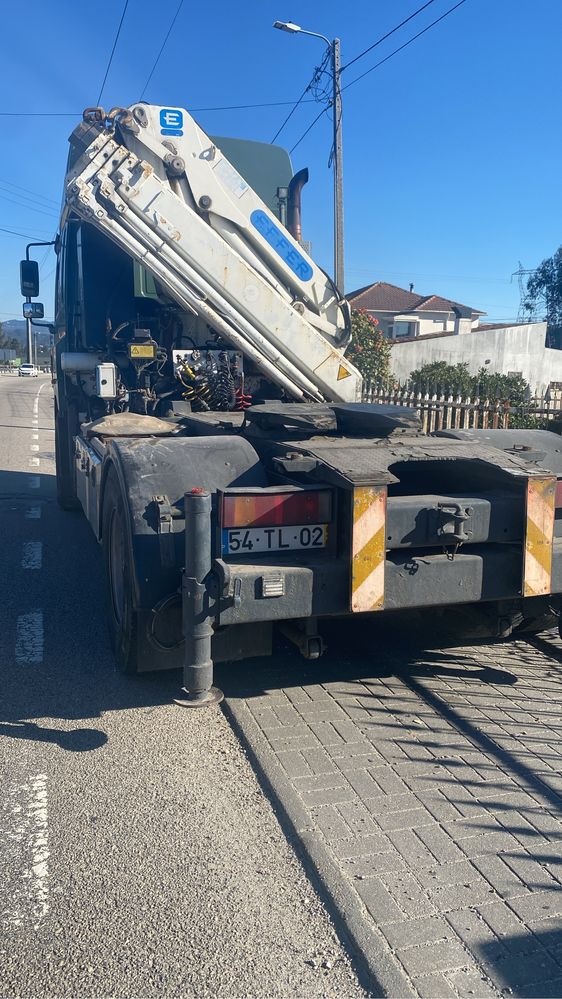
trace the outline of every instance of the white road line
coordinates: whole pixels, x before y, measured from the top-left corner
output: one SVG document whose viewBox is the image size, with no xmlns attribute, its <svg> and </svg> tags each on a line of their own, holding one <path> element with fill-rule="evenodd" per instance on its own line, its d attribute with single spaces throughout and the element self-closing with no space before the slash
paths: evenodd
<svg viewBox="0 0 562 999">
<path fill-rule="evenodd" d="M 25 519 L 41 519 L 42 513 L 42 505 L 38 504 L 27 508 L 25 512 Z"/>
<path fill-rule="evenodd" d="M 39 458 L 35 457 L 33 457 L 29 459 L 29 464 L 32 466 L 39 466 L 40 462 Z"/>
<path fill-rule="evenodd" d="M 37 441 L 39 440 L 39 434 L 37 433 L 33 433 L 32 436 L 32 440 Z"/>
<path fill-rule="evenodd" d="M 17 664 L 37 664 L 43 662 L 44 638 L 43 610 L 34 610 L 18 616 L 16 630 L 15 659 Z"/>
<path fill-rule="evenodd" d="M 31 872 L 33 880 L 33 893 L 35 897 L 34 915 L 35 919 L 34 929 L 36 930 L 49 909 L 48 862 L 49 855 L 48 842 L 48 806 L 47 775 L 40 774 L 30 780 L 30 796 L 28 813 L 33 830 L 31 837 L 31 857 L 32 861 Z"/>
<path fill-rule="evenodd" d="M 39 450 L 39 445 L 37 444 L 31 444 L 30 446 L 30 450 L 34 452 L 40 451 Z"/>
<path fill-rule="evenodd" d="M 4 897 L 9 906 L 4 905 L 0 920 L 5 927 L 19 927 L 31 923 L 34 929 L 38 929 L 49 910 L 48 788 L 46 774 L 37 774 L 18 784 L 14 782 L 6 788 L 1 805 L 2 817 L 2 827 L 5 832 L 5 850 L 9 860 L 7 880 L 4 884 Z"/>
<path fill-rule="evenodd" d="M 24 569 L 41 569 L 42 565 L 43 545 L 41 541 L 31 541 L 23 543 L 22 554 L 21 567 Z"/>
<path fill-rule="evenodd" d="M 28 480 L 28 484 L 29 488 L 34 489 L 40 489 L 40 475 L 29 475 Z"/>
</svg>

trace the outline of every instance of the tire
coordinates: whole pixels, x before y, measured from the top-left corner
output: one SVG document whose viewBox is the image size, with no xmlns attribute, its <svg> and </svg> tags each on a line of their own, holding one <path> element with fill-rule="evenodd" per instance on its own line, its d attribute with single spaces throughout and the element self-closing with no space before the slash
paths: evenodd
<svg viewBox="0 0 562 999">
<path fill-rule="evenodd" d="M 67 421 L 60 418 L 55 408 L 55 452 L 56 474 L 56 488 L 57 500 L 62 510 L 71 510 L 80 508 L 76 493 L 73 464 L 71 455 Z"/>
<path fill-rule="evenodd" d="M 102 516 L 102 540 L 105 568 L 108 623 L 112 648 L 120 671 L 125 674 L 136 674 L 139 670 L 139 657 L 143 652 L 146 656 L 148 641 L 142 638 L 145 615 L 141 615 L 133 606 L 133 569 L 131 549 L 131 542 L 123 498 L 116 472 L 110 468 L 105 487 Z"/>
</svg>

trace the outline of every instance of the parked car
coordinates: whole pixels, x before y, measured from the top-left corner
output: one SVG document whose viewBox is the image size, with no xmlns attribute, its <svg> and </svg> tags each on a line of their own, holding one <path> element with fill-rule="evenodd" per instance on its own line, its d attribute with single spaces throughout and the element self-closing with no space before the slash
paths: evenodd
<svg viewBox="0 0 562 999">
<path fill-rule="evenodd" d="M 39 371 L 35 364 L 28 363 L 24 363 L 19 366 L 18 372 L 19 376 L 24 377 L 38 377 Z"/>
</svg>

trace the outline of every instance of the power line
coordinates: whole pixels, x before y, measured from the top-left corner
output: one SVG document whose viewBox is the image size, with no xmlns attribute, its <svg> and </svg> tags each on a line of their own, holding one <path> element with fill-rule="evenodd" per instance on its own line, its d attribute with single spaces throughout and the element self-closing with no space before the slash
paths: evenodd
<svg viewBox="0 0 562 999">
<path fill-rule="evenodd" d="M 2 227 L 0 227 L 0 232 L 6 233 L 10 235 L 21 237 L 27 239 L 41 241 L 38 236 L 29 233 L 25 234 L 21 232 L 14 230 Z"/>
<path fill-rule="evenodd" d="M 342 88 L 342 92 L 346 90 L 370 73 L 385 63 L 420 37 L 466 2 L 466 0 L 460 0 L 457 3 L 415 35 L 389 54 L 368 70 L 348 83 Z M 300 137 L 290 151 L 291 153 L 302 141 L 329 108 L 324 108 Z"/>
<path fill-rule="evenodd" d="M 324 70 L 329 54 L 329 50 L 325 55 L 320 67 L 316 67 L 312 77 L 300 96 L 291 109 L 271 141 L 272 145 L 284 129 L 286 125 L 303 100 L 306 94 L 311 91 L 316 82 L 319 80 Z"/>
<path fill-rule="evenodd" d="M 34 196 L 39 198 L 44 201 L 50 202 L 58 207 L 58 202 L 54 199 L 45 196 L 39 193 L 26 188 L 15 184 L 3 178 L 0 178 L 0 183 L 7 186 Z"/>
<path fill-rule="evenodd" d="M 37 207 L 34 205 L 27 204 L 20 200 L 13 199 L 4 194 L 0 193 L 0 199 L 4 200 L 26 210 L 45 215 L 52 218 L 58 218 L 58 214 L 56 212 Z"/>
<path fill-rule="evenodd" d="M 53 211 L 54 206 L 51 206 L 47 201 L 40 201 L 34 197 L 22 194 L 12 190 L 0 183 L 0 196 L 4 196 L 7 194 L 17 199 L 25 207 L 29 207 Z"/>
<path fill-rule="evenodd" d="M 294 100 L 289 100 L 269 102 L 235 105 L 210 107 L 199 107 L 188 109 L 191 114 L 207 112 L 215 112 L 237 110 L 245 110 L 276 107 L 290 106 L 294 104 Z M 78 111 L 74 113 L 66 112 L 12 112 L 0 111 L 0 117 L 43 117 L 47 118 L 58 117 L 63 117 L 82 118 L 82 111 Z M 301 103 L 316 103 L 312 98 L 308 100 L 301 101 Z"/>
<path fill-rule="evenodd" d="M 148 77 L 141 93 L 139 100 L 141 101 L 155 71 L 166 45 L 175 23 L 185 0 L 180 0 L 161 47 L 151 69 Z"/>
<path fill-rule="evenodd" d="M 323 108 L 320 112 L 290 150 L 291 155 L 293 152 L 320 119 L 326 112 L 329 108 Z"/>
<path fill-rule="evenodd" d="M 352 80 L 343 87 L 342 91 L 347 89 L 393 57 L 395 55 L 404 49 L 440 22 L 466 2 L 466 0 L 458 0 L 460 1 L 450 8 L 423 29 L 369 69 Z"/>
<path fill-rule="evenodd" d="M 387 39 L 411 20 L 426 9 L 431 3 L 435 2 L 435 0 L 428 0 L 424 4 L 393 28 L 367 48 L 360 53 L 341 68 L 340 72 L 344 71 Z"/>
<path fill-rule="evenodd" d="M 115 37 L 113 45 L 104 76 L 96 104 L 99 106 L 105 85 L 109 72 L 124 20 L 128 5 L 129 0 L 125 0 L 124 6 L 118 28 Z"/>
</svg>

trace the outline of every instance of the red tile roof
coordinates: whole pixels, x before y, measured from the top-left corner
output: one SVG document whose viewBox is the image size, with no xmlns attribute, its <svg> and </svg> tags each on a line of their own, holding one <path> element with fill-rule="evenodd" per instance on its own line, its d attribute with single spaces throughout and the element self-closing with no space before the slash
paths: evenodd
<svg viewBox="0 0 562 999">
<path fill-rule="evenodd" d="M 464 309 L 469 308 L 457 302 L 435 295 L 422 296 L 385 282 L 376 282 L 350 293 L 346 296 L 351 305 L 355 308 L 363 308 L 368 311 L 396 313 L 408 313 L 421 311 L 451 312 L 455 306 Z M 474 316 L 486 314 L 472 307 L 471 311 Z"/>
</svg>

